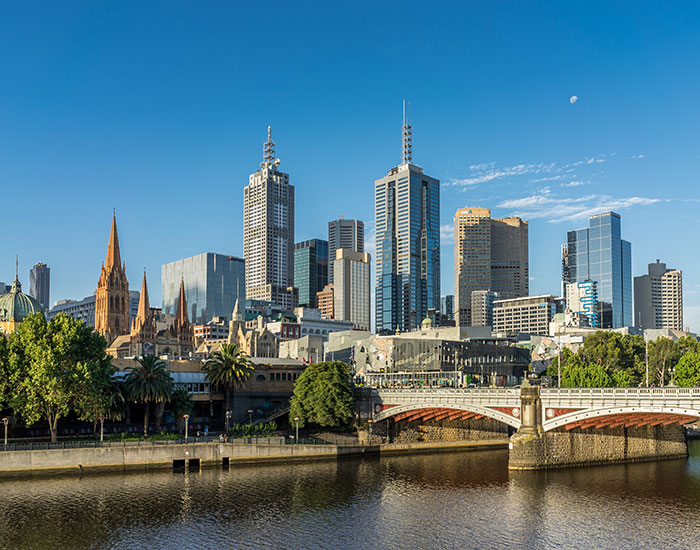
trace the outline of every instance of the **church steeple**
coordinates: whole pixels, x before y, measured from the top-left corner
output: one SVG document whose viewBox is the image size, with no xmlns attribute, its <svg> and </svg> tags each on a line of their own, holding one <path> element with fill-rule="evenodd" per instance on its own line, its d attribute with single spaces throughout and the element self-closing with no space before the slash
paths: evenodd
<svg viewBox="0 0 700 550">
<path fill-rule="evenodd" d="M 176 321 L 177 325 L 182 326 L 188 322 L 187 305 L 184 286 L 184 281 L 185 280 L 181 279 L 181 283 L 179 291 L 178 305 L 176 315 Z"/>
<path fill-rule="evenodd" d="M 150 308 L 145 269 L 144 271 L 140 297 L 137 315 L 137 319 L 138 319 L 143 323 L 146 321 L 150 313 Z"/>
<path fill-rule="evenodd" d="M 110 268 L 114 266 L 122 267 L 116 221 L 116 212 L 113 210 L 113 215 L 111 228 L 105 265 L 106 268 Z"/>
<path fill-rule="evenodd" d="M 137 314 L 133 319 L 131 329 L 132 342 L 134 341 L 154 343 L 156 335 L 156 325 L 154 316 L 150 308 L 145 269 L 144 272 Z"/>
</svg>

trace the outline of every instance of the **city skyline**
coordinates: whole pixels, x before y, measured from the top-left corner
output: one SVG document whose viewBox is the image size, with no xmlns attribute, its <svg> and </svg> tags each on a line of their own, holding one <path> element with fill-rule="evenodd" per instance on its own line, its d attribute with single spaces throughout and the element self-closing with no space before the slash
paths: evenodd
<svg viewBox="0 0 700 550">
<path fill-rule="evenodd" d="M 59 63 L 61 75 L 72 87 L 53 86 L 56 75 L 49 71 L 40 83 L 33 71 L 51 58 L 52 45 L 63 42 L 76 25 L 36 40 L 37 53 L 24 52 L 15 61 L 27 69 L 11 72 L 7 90 L 10 103 L 0 108 L 5 124 L 0 137 L 0 158 L 6 177 L 7 200 L 31 200 L 33 209 L 56 216 L 41 215 L 39 224 L 20 209 L 7 213 L 13 234 L 0 245 L 0 281 L 13 280 L 15 252 L 20 254 L 20 280 L 28 286 L 30 266 L 42 261 L 51 267 L 51 301 L 82 298 L 93 292 L 111 208 L 116 206 L 129 280 L 139 282 L 144 266 L 149 276 L 152 304 L 160 304 L 158 273 L 161 265 L 207 251 L 242 256 L 242 190 L 251 167 L 259 160 L 260 134 L 272 124 L 285 166 L 297 190 L 295 241 L 325 237 L 327 222 L 340 216 L 366 221 L 367 251 L 374 256 L 372 182 L 400 157 L 400 101 L 404 96 L 412 101 L 418 163 L 441 182 L 441 294 L 453 294 L 451 220 L 458 206 L 491 207 L 494 217 L 519 216 L 530 223 L 530 295 L 559 293 L 559 247 L 569 228 L 581 226 L 589 215 L 614 209 L 624 217 L 625 237 L 633 244 L 632 275 L 638 277 L 657 256 L 684 272 L 685 324 L 696 330 L 700 325 L 700 265 L 674 237 L 696 231 L 694 177 L 700 166 L 699 149 L 691 128 L 697 127 L 697 114 L 685 111 L 699 83 L 687 68 L 696 66 L 697 37 L 691 32 L 699 14 L 691 9 L 667 12 L 657 25 L 674 31 L 674 40 L 665 41 L 636 27 L 653 16 L 598 6 L 597 11 L 617 21 L 616 36 L 588 36 L 584 45 L 575 43 L 590 22 L 582 10 L 576 23 L 567 22 L 565 11 L 551 13 L 546 22 L 536 23 L 537 10 L 525 20 L 569 53 L 546 52 L 543 43 L 528 43 L 526 49 L 540 67 L 555 66 L 551 74 L 532 76 L 518 69 L 516 61 L 524 59 L 511 41 L 500 55 L 484 35 L 446 38 L 435 46 L 438 54 L 456 46 L 458 52 L 481 51 L 484 59 L 465 58 L 464 75 L 453 75 L 459 91 L 438 95 L 423 83 L 407 89 L 397 83 L 382 91 L 346 90 L 347 76 L 337 69 L 328 73 L 328 93 L 304 98 L 313 82 L 284 97 L 266 91 L 259 97 L 238 90 L 228 108 L 233 81 L 202 80 L 196 97 L 209 96 L 215 85 L 225 84 L 226 95 L 213 95 L 208 108 L 175 92 L 150 114 L 134 108 L 142 98 L 153 98 L 159 84 L 146 75 L 143 89 L 128 96 L 118 81 L 112 91 L 94 79 L 77 85 L 91 66 L 84 55 Z M 59 13 L 33 14 L 35 24 L 14 8 L 9 13 L 16 24 L 0 40 L 6 52 L 57 17 L 58 29 L 63 21 Z M 397 75 L 403 66 L 385 66 L 386 52 L 375 61 L 354 37 L 350 43 L 359 48 L 353 61 L 339 63 L 367 77 L 381 69 Z M 468 74 L 490 63 L 515 71 L 514 81 L 484 78 L 487 95 L 461 87 Z M 447 74 L 449 63 L 439 58 L 431 69 L 428 44 L 412 46 L 412 63 L 435 79 Z M 116 45 L 99 42 L 94 53 L 107 67 L 120 66 L 117 55 L 122 38 L 118 31 Z M 294 44 L 296 54 L 280 51 L 282 36 L 269 45 L 291 64 L 283 73 L 304 63 L 298 53 L 305 41 Z M 176 59 L 167 52 L 148 50 L 131 71 L 141 71 L 150 59 Z M 322 68 L 324 59 L 341 47 L 331 40 L 328 54 L 306 52 L 312 67 Z M 624 42 L 634 32 L 644 34 L 631 55 Z M 98 10 L 82 14 L 85 23 L 100 27 Z M 195 65 L 186 62 L 182 73 L 168 72 L 169 77 L 197 74 Z M 478 9 L 476 21 L 494 21 L 496 13 Z M 89 100 L 91 86 L 112 105 Z M 345 174 L 337 170 L 341 144 L 342 158 L 352 169 Z M 39 92 L 40 85 L 56 91 L 54 101 Z M 430 21 L 451 28 L 449 21 L 432 13 Z M 155 25 L 155 11 L 145 14 L 144 25 Z M 106 190 L 118 187 L 123 191 L 106 199 Z M 114 29 L 127 30 L 130 23 L 118 20 Z M 580 60 L 584 46 L 592 52 L 586 62 Z M 155 39 L 144 37 L 146 45 L 157 46 Z M 199 53 L 214 46 L 205 40 Z M 172 118 L 176 108 L 183 108 L 182 116 Z M 246 37 L 226 42 L 231 48 Z M 27 86 L 36 92 L 19 95 Z M 28 188 L 41 191 L 28 197 Z"/>
</svg>

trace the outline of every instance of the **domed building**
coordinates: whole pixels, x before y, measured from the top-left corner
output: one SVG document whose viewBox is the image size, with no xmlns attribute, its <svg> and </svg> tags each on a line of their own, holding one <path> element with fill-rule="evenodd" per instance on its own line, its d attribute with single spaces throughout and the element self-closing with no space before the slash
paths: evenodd
<svg viewBox="0 0 700 550">
<path fill-rule="evenodd" d="M 11 333 L 15 331 L 19 323 L 33 313 L 43 312 L 43 309 L 39 302 L 30 296 L 21 292 L 21 284 L 16 274 L 15 280 L 12 285 L 9 293 L 0 295 L 0 333 Z"/>
</svg>

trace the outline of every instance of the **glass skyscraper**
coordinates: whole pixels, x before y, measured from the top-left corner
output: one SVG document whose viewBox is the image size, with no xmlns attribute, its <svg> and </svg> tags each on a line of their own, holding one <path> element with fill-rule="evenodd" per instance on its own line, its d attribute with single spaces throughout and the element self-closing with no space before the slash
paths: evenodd
<svg viewBox="0 0 700 550">
<path fill-rule="evenodd" d="M 562 285 L 564 289 L 568 283 L 582 283 L 593 280 L 596 289 L 598 321 L 601 328 L 616 328 L 633 325 L 631 258 L 631 243 L 621 239 L 621 223 L 619 214 L 611 212 L 590 216 L 589 227 L 567 232 L 567 241 L 562 247 Z"/>
<path fill-rule="evenodd" d="M 232 256 L 208 252 L 162 265 L 162 289 L 163 313 L 173 315 L 176 311 L 180 285 L 180 280 L 184 281 L 186 301 L 189 309 L 188 315 L 193 324 L 204 324 L 219 316 L 230 319 L 236 300 L 240 299 L 241 304 L 245 304 L 245 272 L 243 259 Z"/>
<path fill-rule="evenodd" d="M 421 168 L 412 163 L 412 130 L 409 124 L 403 123 L 403 154 L 402 163 L 389 171 L 387 176 L 375 181 L 376 265 L 376 308 L 375 312 L 376 332 L 380 334 L 392 333 L 397 330 L 404 332 L 417 328 L 428 315 L 434 317 L 440 309 L 440 277 L 439 180 L 426 175 Z"/>
<path fill-rule="evenodd" d="M 329 243 L 318 238 L 296 243 L 294 253 L 294 284 L 298 289 L 298 305 L 316 308 L 316 293 L 322 290 L 328 283 L 329 261 L 328 253 Z"/>
</svg>

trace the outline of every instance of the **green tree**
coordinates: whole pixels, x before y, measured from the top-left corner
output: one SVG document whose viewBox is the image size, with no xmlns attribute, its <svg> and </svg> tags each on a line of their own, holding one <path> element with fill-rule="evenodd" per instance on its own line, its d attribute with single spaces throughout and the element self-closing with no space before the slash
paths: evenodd
<svg viewBox="0 0 700 550">
<path fill-rule="evenodd" d="M 0 332 L 0 410 L 1 412 L 6 403 L 8 403 L 10 398 L 9 385 L 8 386 L 10 372 L 9 365 L 9 343 L 7 338 Z"/>
<path fill-rule="evenodd" d="M 628 376 L 619 379 L 630 379 L 630 385 L 637 385 L 643 381 L 645 366 L 644 359 L 645 347 L 643 338 L 639 336 L 625 335 L 607 331 L 598 331 L 584 340 L 584 344 L 577 353 L 584 363 L 593 363 L 603 366 L 607 373 L 612 373 L 618 371 L 624 371 Z"/>
<path fill-rule="evenodd" d="M 351 382 L 350 367 L 345 363 L 338 361 L 318 363 L 308 366 L 296 381 L 291 402 L 289 417 L 290 423 L 294 424 L 294 418 L 298 417 L 300 427 L 309 424 L 318 424 L 319 426 L 336 428 L 350 426 L 354 415 L 353 400 L 353 387 Z"/>
<path fill-rule="evenodd" d="M 700 342 L 694 338 L 689 336 L 683 336 L 677 340 L 676 345 L 676 349 L 679 356 L 680 357 L 689 352 L 700 353 Z"/>
<path fill-rule="evenodd" d="M 575 362 L 571 366 L 567 366 L 562 372 L 562 387 L 594 387 L 598 388 L 603 387 L 611 387 L 613 384 L 613 380 L 603 365 L 595 363 L 584 364 L 579 362 Z"/>
<path fill-rule="evenodd" d="M 687 387 L 693 387 L 700 386 L 700 352 L 687 352 L 679 360 L 675 368 L 675 382 L 678 386 Z"/>
<path fill-rule="evenodd" d="M 194 402 L 188 391 L 184 387 L 179 387 L 172 392 L 170 403 L 172 408 L 172 412 L 177 424 L 178 428 L 181 428 L 183 423 L 183 416 L 186 414 L 191 415 L 194 408 Z"/>
<path fill-rule="evenodd" d="M 678 350 L 675 343 L 669 338 L 661 337 L 648 343 L 648 357 L 650 373 L 650 381 L 652 381 L 660 386 L 665 386 L 667 371 L 678 362 L 679 358 Z"/>
<path fill-rule="evenodd" d="M 151 403 L 159 404 L 168 401 L 171 397 L 173 386 L 172 377 L 165 362 L 152 355 L 148 354 L 136 359 L 137 365 L 127 368 L 128 373 L 125 380 L 131 398 L 144 404 L 144 435 L 148 434 L 149 412 Z"/>
<path fill-rule="evenodd" d="M 254 366 L 243 350 L 239 348 L 237 344 L 222 344 L 219 351 L 214 352 L 205 362 L 202 368 L 208 381 L 214 387 L 223 389 L 225 396 L 225 404 L 224 419 L 227 431 L 229 422 L 228 412 L 233 410 L 231 396 L 236 387 L 247 380 L 253 374 Z"/>
<path fill-rule="evenodd" d="M 110 372 L 111 364 L 105 353 L 106 341 L 81 321 L 77 321 L 66 315 L 57 315 L 47 324 L 43 313 L 32 314 L 20 324 L 16 333 L 10 335 L 8 365 L 9 369 L 10 405 L 14 411 L 30 425 L 42 419 L 48 422 L 52 441 L 57 441 L 57 421 L 73 412 L 80 415 L 84 410 L 92 392 L 104 382 L 104 374 Z"/>
</svg>

